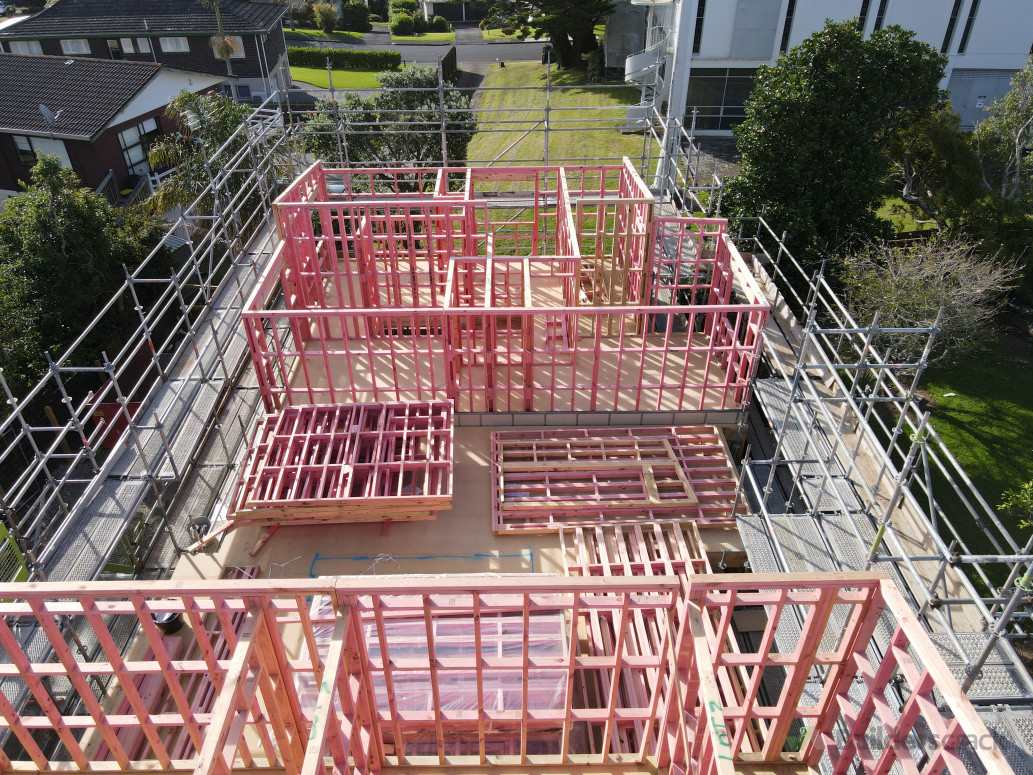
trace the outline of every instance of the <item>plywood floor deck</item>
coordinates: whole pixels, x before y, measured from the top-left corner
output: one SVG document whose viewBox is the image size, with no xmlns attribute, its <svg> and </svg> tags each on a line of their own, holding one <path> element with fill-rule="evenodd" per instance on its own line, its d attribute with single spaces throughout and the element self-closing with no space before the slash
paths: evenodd
<svg viewBox="0 0 1033 775">
<path fill-rule="evenodd" d="M 457 427 L 454 459 L 455 489 L 453 508 L 439 512 L 435 520 L 391 523 L 385 531 L 381 523 L 297 526 L 278 530 L 254 559 L 248 554 L 265 532 L 257 526 L 233 530 L 213 555 L 185 555 L 176 570 L 176 578 L 206 577 L 216 578 L 222 565 L 259 565 L 263 576 L 290 578 L 327 575 L 481 573 L 564 573 L 559 536 L 496 536 L 492 531 L 489 429 Z"/>
<path fill-rule="evenodd" d="M 259 525 L 233 529 L 212 554 L 184 555 L 176 571 L 176 578 L 218 578 L 224 566 L 258 565 L 262 576 L 292 578 L 327 575 L 481 573 L 540 573 L 565 574 L 563 552 L 559 534 L 497 535 L 493 532 L 491 503 L 492 497 L 490 429 L 486 428 L 456 427 L 454 454 L 455 485 L 453 507 L 439 512 L 435 520 L 391 523 L 386 529 L 381 523 L 292 526 L 278 530 L 255 557 L 248 555 L 266 532 Z M 735 530 L 704 530 L 713 534 L 708 540 L 718 551 Z"/>
</svg>

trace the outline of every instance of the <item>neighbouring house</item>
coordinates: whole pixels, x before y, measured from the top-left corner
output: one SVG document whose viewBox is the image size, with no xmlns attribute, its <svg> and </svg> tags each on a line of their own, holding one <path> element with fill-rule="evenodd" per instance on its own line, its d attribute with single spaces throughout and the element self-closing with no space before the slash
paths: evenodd
<svg viewBox="0 0 1033 775">
<path fill-rule="evenodd" d="M 211 38 L 219 33 L 219 24 L 214 9 L 197 0 L 59 0 L 55 4 L 9 29 L 0 31 L 0 44 L 7 53 L 77 56 L 104 59 L 156 62 L 174 68 L 235 79 L 239 99 L 264 98 L 276 90 L 290 85 L 285 42 L 280 21 L 288 8 L 281 4 L 243 0 L 220 0 L 222 30 L 235 48 L 228 62 L 215 56 Z"/>
<path fill-rule="evenodd" d="M 704 0 L 620 0 L 621 13 L 611 16 L 606 28 L 606 65 L 624 68 L 626 81 L 642 85 L 642 104 L 629 110 L 629 119 L 642 120 L 654 104 L 670 103 L 674 114 L 684 109 L 687 122 L 696 108 L 695 134 L 728 135 L 745 117 L 745 102 L 751 92 L 758 67 L 772 64 L 784 53 L 824 26 L 827 19 L 842 20 L 854 18 L 865 36 L 892 24 L 904 27 L 948 57 L 941 87 L 947 90 L 964 129 L 972 129 L 985 115 L 985 106 L 1008 91 L 1011 78 L 1033 52 L 1033 18 L 1029 0 L 941 0 L 932 3 L 913 0 L 743 0 L 708 3 Z"/>
<path fill-rule="evenodd" d="M 419 7 L 422 15 L 429 20 L 438 15 L 443 17 L 450 22 L 458 22 L 479 21 L 485 18 L 487 11 L 487 4 L 482 0 L 420 0 Z"/>
<path fill-rule="evenodd" d="M 55 154 L 91 188 L 103 187 L 109 198 L 117 198 L 118 192 L 134 187 L 140 178 L 150 173 L 146 149 L 156 136 L 176 130 L 164 115 L 168 103 L 181 91 L 200 92 L 214 88 L 224 79 L 219 76 L 184 71 L 153 62 L 112 61 L 86 58 L 0 54 L 0 138 L 0 201 L 17 194 L 40 153 Z"/>
</svg>

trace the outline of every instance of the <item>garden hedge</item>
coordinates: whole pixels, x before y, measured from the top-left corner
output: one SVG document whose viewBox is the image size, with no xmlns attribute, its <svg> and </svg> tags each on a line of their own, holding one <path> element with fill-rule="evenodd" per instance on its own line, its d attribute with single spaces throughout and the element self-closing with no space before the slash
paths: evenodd
<svg viewBox="0 0 1033 775">
<path fill-rule="evenodd" d="M 402 58 L 400 53 L 396 51 L 370 50 L 355 50 L 339 48 L 295 47 L 287 48 L 290 65 L 305 67 L 325 67 L 328 56 L 333 69 L 347 69 L 380 70 L 396 69 L 401 66 Z"/>
</svg>

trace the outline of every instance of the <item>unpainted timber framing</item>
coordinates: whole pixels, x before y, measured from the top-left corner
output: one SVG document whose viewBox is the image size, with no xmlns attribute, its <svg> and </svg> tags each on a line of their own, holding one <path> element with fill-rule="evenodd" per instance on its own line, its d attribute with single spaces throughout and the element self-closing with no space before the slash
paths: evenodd
<svg viewBox="0 0 1033 775">
<path fill-rule="evenodd" d="M 459 170 L 331 170 L 315 164 L 276 200 L 277 229 L 283 241 L 243 315 L 267 411 L 294 404 L 451 399 L 457 411 L 675 411 L 738 408 L 746 396 L 769 306 L 718 219 L 654 218 L 653 199 L 631 164 L 612 167 L 580 168 L 539 167 Z M 286 309 L 269 308 L 282 287 Z"/>
<path fill-rule="evenodd" d="M 833 772 L 884 775 L 899 761 L 909 773 L 966 772 L 955 748 L 963 738 L 988 739 L 989 734 L 892 583 L 875 573 L 572 577 L 344 577 L 309 580 L 254 580 L 0 585 L 0 637 L 11 661 L 0 666 L 0 676 L 26 682 L 41 705 L 42 715 L 21 714 L 0 697 L 0 717 L 23 747 L 0 757 L 2 771 L 154 772 L 190 769 L 199 773 L 246 771 L 322 772 L 326 760 L 345 773 L 372 773 L 389 766 L 411 771 L 448 767 L 516 766 L 572 773 L 628 764 L 712 775 L 774 766 L 805 771 L 825 762 Z M 505 672 L 554 671 L 563 678 L 564 699 L 557 707 L 531 707 L 525 681 L 519 711 L 499 711 L 482 699 L 477 710 L 451 710 L 441 705 L 441 686 L 457 675 L 471 676 L 479 696 L 494 675 Z M 94 630 L 104 648 L 96 661 L 77 661 L 63 637 L 54 642 L 58 662 L 34 662 L 11 633 L 12 622 L 56 628 L 69 617 Z M 508 653 L 486 652 L 476 626 L 468 650 L 435 653 L 438 625 L 451 619 L 474 621 L 501 615 L 522 623 L 522 645 Z M 81 681 L 112 678 L 111 702 L 122 692 L 131 704 L 127 713 L 94 706 L 74 712 L 57 705 L 44 686 L 53 677 L 65 676 L 72 662 Z M 389 676 L 420 673 L 430 685 L 428 710 L 416 712 L 376 702 L 374 672 Z M 565 621 L 564 657 L 536 657 L 529 647 L 529 617 L 551 612 Z M 174 612 L 186 617 L 202 657 L 173 658 L 150 617 Z M 424 622 L 425 655 L 392 658 L 383 635 L 387 622 Z M 118 617 L 132 617 L 151 651 L 128 662 L 107 646 Z M 329 652 L 318 654 L 307 600 L 319 594 L 334 600 Z M 767 612 L 758 650 L 745 653 L 736 646 L 733 621 L 740 612 Z M 884 610 L 896 624 L 889 651 L 877 664 L 869 662 L 871 635 Z M 774 652 L 774 634 L 782 617 L 799 614 L 802 638 L 792 653 Z M 137 687 L 142 676 L 158 676 L 168 700 L 153 710 L 141 703 Z M 978 746 L 973 753 L 990 775 L 1010 773 L 999 750 Z M 303 711 L 293 679 L 306 674 L 320 687 L 314 710 Z M 761 676 L 772 669 L 785 675 L 773 705 L 758 702 Z M 208 673 L 219 692 L 201 706 L 190 692 L 194 675 Z M 904 740 L 920 724 L 934 735 L 917 761 Z M 206 617 L 229 624 L 227 647 L 216 651 L 213 632 L 197 623 Z M 486 744 L 488 734 L 511 735 L 514 753 L 494 755 Z M 34 735 L 52 731 L 61 751 L 53 760 L 44 754 Z M 804 684 L 818 674 L 822 685 L 814 705 L 801 705 Z M 409 739 L 429 740 L 437 755 L 410 755 L 405 750 Z M 147 741 L 131 755 L 115 741 L 128 732 Z M 528 741 L 545 734 L 555 741 L 547 753 L 529 753 Z M 872 726 L 891 743 L 877 749 L 868 747 Z M 855 675 L 864 679 L 868 691 L 858 699 L 852 691 Z M 899 715 L 890 707 L 897 688 L 907 700 Z M 802 724 L 812 731 L 787 745 L 791 729 Z M 91 738 L 108 743 L 105 753 L 79 741 Z M 462 754 L 450 754 L 449 741 L 466 740 Z M 169 746 L 183 732 L 191 743 L 182 749 Z M 953 718 L 941 718 L 938 702 L 951 706 Z M 853 733 L 845 739 L 836 731 L 843 723 Z"/>
</svg>

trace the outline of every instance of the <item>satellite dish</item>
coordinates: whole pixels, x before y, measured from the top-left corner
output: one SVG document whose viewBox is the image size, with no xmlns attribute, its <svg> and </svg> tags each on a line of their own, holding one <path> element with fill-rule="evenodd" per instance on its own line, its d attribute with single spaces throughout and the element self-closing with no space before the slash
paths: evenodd
<svg viewBox="0 0 1033 775">
<path fill-rule="evenodd" d="M 37 106 L 43 116 L 48 126 L 52 126 L 59 118 L 64 109 L 59 110 L 55 113 L 45 105 L 41 103 Z"/>
</svg>

